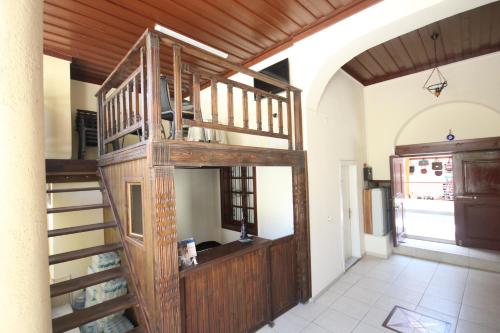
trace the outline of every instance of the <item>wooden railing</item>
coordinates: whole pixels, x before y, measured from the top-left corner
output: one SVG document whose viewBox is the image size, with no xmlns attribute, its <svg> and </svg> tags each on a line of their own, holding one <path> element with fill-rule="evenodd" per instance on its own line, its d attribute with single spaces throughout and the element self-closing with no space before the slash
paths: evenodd
<svg viewBox="0 0 500 333">
<path fill-rule="evenodd" d="M 141 140 L 164 140 L 167 136 L 162 125 L 160 95 L 160 68 L 173 78 L 173 104 L 174 120 L 172 125 L 175 129 L 173 140 L 184 140 L 182 129 L 184 125 L 280 139 L 288 141 L 288 149 L 302 150 L 302 123 L 300 90 L 283 82 L 225 60 L 193 46 L 163 34 L 147 30 L 136 43 L 103 84 L 97 94 L 99 107 L 99 150 L 101 155 L 121 148 L 117 141 L 129 134 L 136 133 Z M 231 74 L 241 73 L 281 88 L 284 92 L 279 95 L 264 91 L 243 83 L 226 78 Z M 183 102 L 186 98 L 193 107 L 194 119 L 183 119 Z M 210 93 L 211 109 L 204 108 L 205 117 L 202 116 L 203 95 Z M 226 69 L 223 73 L 206 70 L 210 65 Z M 219 98 L 226 98 L 224 112 L 219 106 Z M 167 55 L 160 64 L 160 46 L 167 47 L 161 55 Z"/>
</svg>

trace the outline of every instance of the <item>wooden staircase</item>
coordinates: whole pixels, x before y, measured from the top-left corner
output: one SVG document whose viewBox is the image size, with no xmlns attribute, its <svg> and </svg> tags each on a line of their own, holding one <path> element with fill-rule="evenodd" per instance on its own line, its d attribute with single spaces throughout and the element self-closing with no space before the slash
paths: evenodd
<svg viewBox="0 0 500 333">
<path fill-rule="evenodd" d="M 114 298 L 81 310 L 76 310 L 72 313 L 52 319 L 53 333 L 64 332 L 115 313 L 130 309 L 135 309 L 138 326 L 126 333 L 150 333 L 144 308 L 140 306 L 140 301 L 130 272 L 134 271 L 130 268 L 123 238 L 123 231 L 112 209 L 114 218 L 112 221 L 106 221 L 98 223 L 61 228 L 48 231 L 48 237 L 55 237 L 97 230 L 102 230 L 110 228 L 117 228 L 120 241 L 112 244 L 108 244 L 55 254 L 49 256 L 49 265 L 54 265 L 95 255 L 115 251 L 121 251 L 121 266 L 50 285 L 50 291 L 51 297 L 56 297 L 118 278 L 125 278 L 128 282 L 128 294 Z M 96 161 L 47 160 L 46 164 L 47 174 L 47 183 L 73 182 L 98 182 L 102 185 L 98 187 L 93 186 L 62 189 L 48 189 L 47 194 L 56 194 L 60 195 L 65 193 L 101 190 L 105 203 L 52 208 L 47 208 L 47 214 L 58 214 L 70 212 L 106 208 L 111 208 L 109 202 L 111 202 L 106 189 L 98 171 Z"/>
</svg>

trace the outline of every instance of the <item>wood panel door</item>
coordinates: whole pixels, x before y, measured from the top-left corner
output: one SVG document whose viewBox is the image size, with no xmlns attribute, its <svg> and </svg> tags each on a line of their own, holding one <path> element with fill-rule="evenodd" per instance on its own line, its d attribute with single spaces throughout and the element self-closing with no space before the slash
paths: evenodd
<svg viewBox="0 0 500 333">
<path fill-rule="evenodd" d="M 453 155 L 455 191 L 455 210 L 456 240 L 458 245 L 489 249 L 500 250 L 500 151 L 489 151 L 487 152 L 480 152 L 458 153 Z"/>
<path fill-rule="evenodd" d="M 392 196 L 392 215 L 391 219 L 393 240 L 394 246 L 398 246 L 405 233 L 404 220 L 404 214 L 403 207 L 405 195 L 405 158 L 394 156 L 390 156 L 390 163 L 391 188 Z"/>
<path fill-rule="evenodd" d="M 290 235 L 274 240 L 270 248 L 271 294 L 271 309 L 272 319 L 276 318 L 291 308 L 298 304 L 298 299 L 296 275 L 296 248 L 294 239 L 294 235 Z"/>
</svg>

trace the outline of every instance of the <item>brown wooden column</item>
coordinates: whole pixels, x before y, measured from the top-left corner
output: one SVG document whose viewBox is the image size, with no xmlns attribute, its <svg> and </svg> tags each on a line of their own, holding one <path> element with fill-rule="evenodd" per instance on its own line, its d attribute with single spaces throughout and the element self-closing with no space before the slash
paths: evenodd
<svg viewBox="0 0 500 333">
<path fill-rule="evenodd" d="M 146 58 L 147 80 L 147 89 L 146 94 L 147 102 L 148 124 L 149 138 L 156 141 L 161 139 L 161 116 L 160 93 L 160 73 L 159 69 L 160 65 L 159 40 L 158 36 L 150 32 L 146 38 Z M 142 92 L 144 96 L 144 90 Z"/>
<path fill-rule="evenodd" d="M 300 166 L 292 167 L 293 195 L 294 221 L 294 231 L 296 246 L 297 268 L 297 289 L 299 301 L 304 302 L 308 300 L 311 296 L 311 281 L 310 258 L 309 229 L 308 194 L 307 160 L 306 157 L 304 166 Z"/>
<path fill-rule="evenodd" d="M 180 309 L 179 278 L 177 246 L 175 201 L 174 172 L 174 166 L 158 166 L 151 169 L 153 206 L 152 213 L 153 229 L 154 273 L 154 283 L 155 305 L 154 315 L 155 319 L 154 333 L 179 333 L 181 328 Z"/>
</svg>

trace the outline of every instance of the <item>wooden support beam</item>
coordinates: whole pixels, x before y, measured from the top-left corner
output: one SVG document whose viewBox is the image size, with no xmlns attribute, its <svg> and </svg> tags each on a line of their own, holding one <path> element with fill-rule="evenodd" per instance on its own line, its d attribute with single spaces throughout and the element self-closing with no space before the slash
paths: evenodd
<svg viewBox="0 0 500 333">
<path fill-rule="evenodd" d="M 154 333 L 180 333 L 181 324 L 180 307 L 179 276 L 176 225 L 174 174 L 174 166 L 156 166 L 151 169 L 151 175 L 153 199 L 153 243 L 152 247 L 154 252 L 154 284 L 155 322 L 154 326 L 158 329 Z"/>
<path fill-rule="evenodd" d="M 288 143 L 289 149 L 292 150 L 293 148 L 293 134 L 292 121 L 291 102 L 291 97 L 290 90 L 287 90 L 286 94 L 287 102 L 287 127 Z"/>
<path fill-rule="evenodd" d="M 293 92 L 294 100 L 294 105 L 295 137 L 295 150 L 303 150 L 302 124 L 302 120 L 301 99 L 301 92 L 299 91 L 295 91 Z"/>
</svg>

